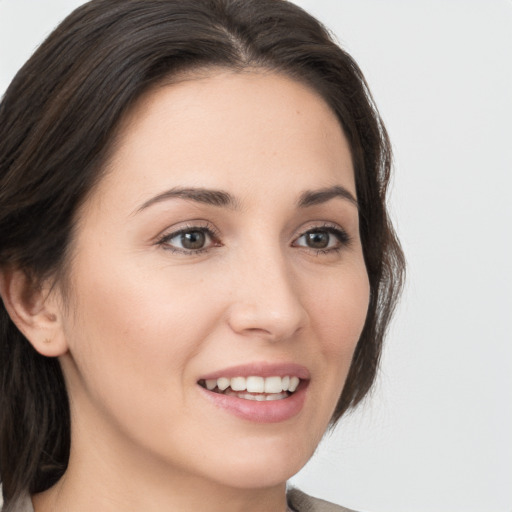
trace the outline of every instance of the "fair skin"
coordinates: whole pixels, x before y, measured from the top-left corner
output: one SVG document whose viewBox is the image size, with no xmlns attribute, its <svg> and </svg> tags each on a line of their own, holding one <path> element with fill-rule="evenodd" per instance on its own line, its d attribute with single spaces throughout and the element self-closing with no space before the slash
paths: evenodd
<svg viewBox="0 0 512 512">
<path fill-rule="evenodd" d="M 216 70 L 157 88 L 144 96 L 123 121 L 118 143 L 109 162 L 107 172 L 81 209 L 72 247 L 65 302 L 58 285 L 37 312 L 45 320 L 39 322 L 12 299 L 11 313 L 38 351 L 60 358 L 70 397 L 72 420 L 72 448 L 68 470 L 58 484 L 33 499 L 36 512 L 109 512 L 216 511 L 285 512 L 285 481 L 299 470 L 311 456 L 324 433 L 341 392 L 367 312 L 369 288 L 360 240 L 353 169 L 349 147 L 335 116 L 323 100 L 308 87 L 275 73 L 254 70 L 240 73 Z M 239 375 L 266 377 L 298 376 L 302 380 L 298 389 L 262 402 L 206 390 L 206 380 Z"/>
</svg>

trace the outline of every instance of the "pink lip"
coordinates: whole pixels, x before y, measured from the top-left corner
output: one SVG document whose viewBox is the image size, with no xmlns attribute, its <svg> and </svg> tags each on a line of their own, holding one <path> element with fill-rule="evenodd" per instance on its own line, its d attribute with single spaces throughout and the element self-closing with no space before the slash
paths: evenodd
<svg viewBox="0 0 512 512">
<path fill-rule="evenodd" d="M 258 376 L 264 377 L 277 376 L 281 377 L 288 376 L 298 376 L 301 381 L 296 391 L 288 397 L 280 400 L 266 401 L 253 401 L 214 392 L 198 385 L 200 391 L 206 399 L 217 407 L 245 420 L 257 423 L 276 423 L 288 420 L 299 414 L 303 407 L 306 398 L 310 375 L 309 371 L 306 367 L 292 363 L 272 364 L 262 362 L 230 367 L 202 376 L 200 380 L 217 379 L 221 377 L 231 378 L 241 376 L 241 377 Z"/>
<path fill-rule="evenodd" d="M 272 364 L 264 362 L 257 362 L 249 364 L 234 366 L 213 372 L 207 375 L 201 376 L 199 380 L 211 380 L 223 377 L 227 378 L 257 376 L 266 377 L 277 376 L 281 377 L 290 376 L 296 376 L 303 380 L 310 380 L 310 375 L 309 370 L 304 366 L 292 363 Z"/>
<path fill-rule="evenodd" d="M 274 423 L 283 422 L 294 417 L 302 410 L 305 400 L 309 381 L 301 381 L 296 391 L 288 397 L 280 400 L 266 401 L 253 401 L 214 392 L 200 386 L 198 387 L 204 397 L 216 406 L 242 419 L 257 423 Z"/>
</svg>

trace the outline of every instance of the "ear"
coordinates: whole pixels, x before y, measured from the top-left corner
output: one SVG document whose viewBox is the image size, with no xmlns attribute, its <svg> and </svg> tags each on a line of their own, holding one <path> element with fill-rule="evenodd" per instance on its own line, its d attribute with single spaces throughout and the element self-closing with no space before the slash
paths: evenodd
<svg viewBox="0 0 512 512">
<path fill-rule="evenodd" d="M 49 283 L 40 285 L 35 283 L 24 270 L 8 268 L 0 269 L 0 293 L 7 311 L 12 320 L 20 331 L 40 354 L 49 357 L 57 357 L 67 352 L 67 345 L 64 334 L 62 322 L 62 309 L 59 293 L 52 289 Z"/>
</svg>

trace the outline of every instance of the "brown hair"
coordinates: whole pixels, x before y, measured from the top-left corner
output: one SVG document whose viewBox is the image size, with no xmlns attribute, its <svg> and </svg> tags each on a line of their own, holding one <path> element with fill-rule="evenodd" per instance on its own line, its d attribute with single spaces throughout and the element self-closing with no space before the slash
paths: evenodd
<svg viewBox="0 0 512 512">
<path fill-rule="evenodd" d="M 0 267 L 20 267 L 36 279 L 58 275 L 65 263 L 76 211 L 99 178 L 119 121 L 135 101 L 154 84 L 184 70 L 216 66 L 238 69 L 257 67 L 278 71 L 308 84 L 322 96 L 338 116 L 351 147 L 360 212 L 360 232 L 371 291 L 368 315 L 343 392 L 331 421 L 335 423 L 348 408 L 357 405 L 371 388 L 377 370 L 383 337 L 401 287 L 404 267 L 403 256 L 387 215 L 385 200 L 390 173 L 391 153 L 388 137 L 360 69 L 349 55 L 332 41 L 325 27 L 297 6 L 283 0 L 93 0 L 74 11 L 46 40 L 14 78 L 0 105 Z M 62 476 L 67 466 L 70 444 L 70 415 L 65 384 L 58 361 L 38 354 L 14 325 L 2 304 L 0 308 L 0 470 L 6 509 L 24 492 L 37 493 L 49 488 Z"/>
</svg>

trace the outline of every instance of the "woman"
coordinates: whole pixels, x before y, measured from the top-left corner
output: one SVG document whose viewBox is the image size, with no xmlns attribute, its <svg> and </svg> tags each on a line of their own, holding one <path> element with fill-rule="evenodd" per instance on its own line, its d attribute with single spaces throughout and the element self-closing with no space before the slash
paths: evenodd
<svg viewBox="0 0 512 512">
<path fill-rule="evenodd" d="M 385 197 L 390 167 L 389 142 L 362 75 L 354 61 L 331 41 L 323 26 L 296 6 L 281 0 L 94 0 L 79 8 L 61 24 L 16 76 L 2 101 L 0 113 L 1 361 L 0 471 L 6 511 L 223 510 L 272 511 L 341 510 L 293 490 L 286 494 L 286 481 L 308 461 L 326 429 L 366 395 L 374 380 L 382 339 L 400 287 L 403 258 L 386 213 Z"/>
</svg>

